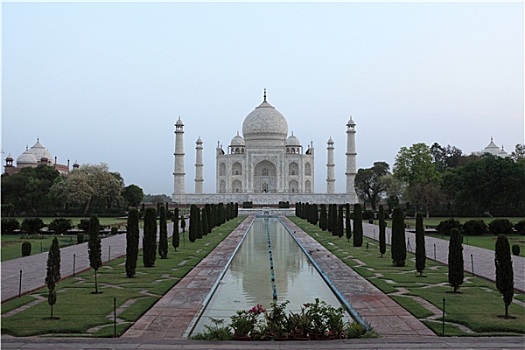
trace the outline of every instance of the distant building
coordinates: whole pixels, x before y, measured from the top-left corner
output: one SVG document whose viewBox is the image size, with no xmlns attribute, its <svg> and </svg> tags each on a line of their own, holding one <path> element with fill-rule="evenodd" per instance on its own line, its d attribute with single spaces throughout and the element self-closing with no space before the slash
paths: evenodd
<svg viewBox="0 0 525 350">
<path fill-rule="evenodd" d="M 44 165 L 54 167 L 62 176 L 68 176 L 70 172 L 69 159 L 66 165 L 57 163 L 57 157 L 53 158 L 51 154 L 40 142 L 37 137 L 37 142 L 29 149 L 26 145 L 26 149 L 16 160 L 16 165 L 12 163 L 14 160 L 10 153 L 5 160 L 5 173 L 9 175 L 15 174 L 21 171 L 21 169 L 29 167 L 35 168 L 39 165 Z M 73 165 L 73 169 L 78 168 L 79 166 L 76 162 Z"/>
<path fill-rule="evenodd" d="M 472 152 L 472 155 L 475 155 L 480 156 L 487 153 L 496 156 L 504 158 L 508 157 L 509 155 L 504 149 L 503 144 L 501 148 L 496 145 L 493 141 L 493 140 L 492 136 L 490 142 L 483 150 L 479 151 Z"/>
</svg>

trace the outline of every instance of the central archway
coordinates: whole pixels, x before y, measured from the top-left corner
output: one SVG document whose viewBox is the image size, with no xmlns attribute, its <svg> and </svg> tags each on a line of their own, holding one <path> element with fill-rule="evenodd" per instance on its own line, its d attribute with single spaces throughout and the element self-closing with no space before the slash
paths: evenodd
<svg viewBox="0 0 525 350">
<path fill-rule="evenodd" d="M 254 173 L 254 192 L 259 193 L 272 193 L 277 192 L 277 170 L 275 165 L 271 161 L 265 160 L 260 162 L 255 166 Z"/>
</svg>

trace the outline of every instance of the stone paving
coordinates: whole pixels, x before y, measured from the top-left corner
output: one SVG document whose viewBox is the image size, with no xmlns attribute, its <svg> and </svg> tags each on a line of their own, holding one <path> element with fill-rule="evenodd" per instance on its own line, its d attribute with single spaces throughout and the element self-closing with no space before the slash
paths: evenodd
<svg viewBox="0 0 525 350">
<path fill-rule="evenodd" d="M 464 265 L 465 271 L 469 272 L 489 280 L 495 281 L 495 273 L 494 252 L 486 249 L 464 244 L 463 247 Z M 425 239 L 425 245 L 427 258 L 438 261 L 448 265 L 448 241 L 426 236 Z M 512 255 L 514 274 L 514 289 L 525 293 L 525 257 L 517 256 Z M 364 235 L 378 241 L 379 231 L 378 225 L 363 223 L 363 227 Z M 407 231 L 405 233 L 408 246 L 411 252 L 415 252 L 415 233 Z M 386 227 L 386 243 L 390 245 L 391 239 L 391 229 Z M 473 260 L 474 272 L 472 269 L 472 262 Z"/>
</svg>

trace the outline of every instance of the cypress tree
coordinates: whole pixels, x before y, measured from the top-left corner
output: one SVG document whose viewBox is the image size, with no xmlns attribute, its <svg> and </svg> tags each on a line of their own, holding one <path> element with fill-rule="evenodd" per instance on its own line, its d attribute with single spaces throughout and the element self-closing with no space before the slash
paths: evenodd
<svg viewBox="0 0 525 350">
<path fill-rule="evenodd" d="M 89 236 L 88 248 L 88 252 L 90 263 L 90 267 L 94 268 L 95 278 L 95 290 L 94 294 L 99 294 L 98 290 L 97 271 L 102 265 L 101 254 L 101 241 L 99 237 L 99 232 L 100 226 L 98 218 L 95 216 L 91 216 L 89 222 L 88 232 Z"/>
<path fill-rule="evenodd" d="M 159 255 L 161 259 L 165 259 L 167 258 L 168 248 L 168 240 L 167 225 L 166 210 L 165 206 L 161 206 L 160 209 L 159 219 L 160 223 L 159 230 Z"/>
<path fill-rule="evenodd" d="M 206 217 L 207 221 L 207 233 L 211 233 L 213 228 L 212 223 L 212 215 L 211 208 L 210 204 L 206 204 L 204 208 L 205 208 Z"/>
<path fill-rule="evenodd" d="M 347 203 L 345 205 L 345 235 L 347 239 L 348 243 L 352 235 L 352 231 L 350 215 L 350 205 L 351 204 Z"/>
<path fill-rule="evenodd" d="M 157 238 L 157 233 L 156 212 L 155 208 L 146 208 L 144 219 L 144 226 L 143 249 L 143 259 L 144 267 L 154 267 L 156 258 Z"/>
<path fill-rule="evenodd" d="M 496 287 L 502 295 L 505 306 L 505 319 L 509 318 L 508 308 L 513 299 L 514 292 L 513 283 L 513 267 L 511 258 L 510 245 L 508 240 L 505 234 L 500 234 L 497 239 L 496 243 L 495 256 L 496 278 Z"/>
<path fill-rule="evenodd" d="M 354 204 L 354 223 L 353 242 L 353 246 L 357 247 L 361 247 L 363 244 L 363 232 L 362 217 L 363 219 L 361 206 L 359 203 L 355 203 L 357 204 Z"/>
<path fill-rule="evenodd" d="M 238 217 L 238 203 L 235 203 L 234 212 L 234 217 Z"/>
<path fill-rule="evenodd" d="M 386 251 L 386 226 L 384 209 L 383 205 L 379 205 L 379 215 L 378 213 L 379 219 L 379 248 L 381 256 L 382 258 Z"/>
<path fill-rule="evenodd" d="M 218 223 L 217 207 L 215 204 L 211 204 L 211 217 L 212 219 L 211 224 L 212 228 L 214 228 L 218 226 L 217 221 Z"/>
<path fill-rule="evenodd" d="M 327 227 L 327 213 L 326 206 L 325 204 L 321 204 L 320 207 L 320 213 L 319 222 L 319 226 L 322 231 L 326 231 Z"/>
<path fill-rule="evenodd" d="M 344 230 L 344 207 L 343 205 L 339 205 L 338 208 L 337 227 L 337 234 L 340 238 L 343 236 Z"/>
<path fill-rule="evenodd" d="M 402 267 L 405 265 L 406 255 L 405 231 L 404 220 L 404 215 L 403 211 L 400 207 L 396 207 L 393 212 L 392 217 L 392 228 L 391 249 L 391 253 L 393 265 L 398 267 Z"/>
<path fill-rule="evenodd" d="M 53 311 L 53 307 L 56 302 L 57 298 L 56 290 L 56 285 L 61 278 L 60 271 L 61 258 L 60 254 L 60 250 L 57 237 L 55 237 L 52 242 L 48 255 L 47 266 L 47 273 L 45 281 L 47 285 L 48 289 L 48 303 L 51 309 L 51 313 L 50 318 L 54 320 Z"/>
<path fill-rule="evenodd" d="M 173 227 L 172 244 L 174 248 L 175 252 L 179 246 L 180 242 L 179 229 L 179 212 L 178 208 L 175 208 L 174 211 L 172 219 L 173 223 Z"/>
<path fill-rule="evenodd" d="M 223 225 L 221 224 L 225 223 L 225 214 L 224 205 L 223 203 L 219 203 L 218 206 L 217 215 L 218 213 L 218 226 Z"/>
<path fill-rule="evenodd" d="M 135 275 L 138 256 L 139 248 L 139 211 L 136 209 L 131 209 L 128 214 L 126 230 L 126 260 L 125 264 L 126 274 L 129 279 Z"/>
<path fill-rule="evenodd" d="M 415 235 L 416 245 L 415 257 L 416 261 L 415 263 L 416 269 L 420 274 L 421 277 L 425 267 L 426 260 L 425 237 L 425 232 L 423 222 L 423 216 L 421 213 L 417 213 L 416 218 L 416 231 Z"/>
<path fill-rule="evenodd" d="M 196 217 L 196 211 L 199 209 L 193 203 L 190 208 L 189 230 L 189 238 L 190 242 L 194 242 L 197 238 L 197 227 L 198 223 Z"/>
<path fill-rule="evenodd" d="M 450 285 L 453 287 L 455 294 L 463 282 L 464 276 L 464 263 L 463 256 L 462 237 L 460 231 L 456 228 L 451 229 L 451 234 L 449 244 L 448 267 L 448 277 Z"/>
<path fill-rule="evenodd" d="M 196 237 L 197 239 L 201 239 L 203 236 L 203 230 L 201 218 L 201 209 L 197 207 L 196 208 L 195 212 L 196 218 Z"/>
<path fill-rule="evenodd" d="M 181 214 L 180 221 L 180 227 L 182 230 L 184 234 L 186 226 L 186 221 L 184 216 L 185 215 Z"/>
<path fill-rule="evenodd" d="M 312 207 L 312 224 L 316 226 L 319 220 L 318 210 L 318 206 L 317 204 L 313 204 Z"/>
<path fill-rule="evenodd" d="M 208 228 L 208 217 L 206 211 L 206 207 L 202 208 L 201 217 L 202 229 L 202 233 L 203 235 L 207 235 L 209 233 Z"/>
<path fill-rule="evenodd" d="M 330 233 L 332 233 L 332 228 L 333 208 L 332 204 L 328 204 L 327 220 L 326 225 L 327 231 Z"/>
</svg>

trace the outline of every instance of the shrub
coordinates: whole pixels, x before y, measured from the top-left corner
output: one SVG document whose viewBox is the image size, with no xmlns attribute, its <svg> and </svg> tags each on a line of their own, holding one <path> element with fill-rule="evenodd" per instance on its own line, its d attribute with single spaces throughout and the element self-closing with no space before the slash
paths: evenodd
<svg viewBox="0 0 525 350">
<path fill-rule="evenodd" d="M 20 224 L 16 219 L 12 218 L 2 218 L 1 221 L 1 233 L 4 234 L 13 234 L 15 230 L 21 229 L 20 228 Z"/>
<path fill-rule="evenodd" d="M 396 207 L 393 212 L 392 219 L 392 225 L 391 248 L 391 254 L 393 265 L 397 267 L 401 267 L 405 265 L 406 255 L 405 231 L 404 216 L 403 210 L 400 207 Z"/>
<path fill-rule="evenodd" d="M 22 250 L 22 255 L 23 257 L 31 255 L 31 249 L 32 247 L 30 242 L 25 241 L 25 242 L 22 243 L 21 252 Z"/>
<path fill-rule="evenodd" d="M 84 234 L 82 233 L 77 233 L 77 244 L 80 244 L 84 242 Z"/>
<path fill-rule="evenodd" d="M 22 223 L 21 228 L 22 231 L 29 234 L 36 234 L 40 233 L 40 230 L 45 226 L 43 221 L 39 218 L 25 218 Z"/>
<path fill-rule="evenodd" d="M 77 228 L 85 232 L 87 232 L 89 228 L 90 219 L 81 219 L 78 225 L 77 224 Z"/>
<path fill-rule="evenodd" d="M 490 232 L 495 235 L 505 234 L 512 233 L 513 231 L 513 225 L 510 220 L 506 219 L 495 219 L 489 223 L 489 232 Z"/>
<path fill-rule="evenodd" d="M 362 216 L 364 221 L 365 220 L 369 220 L 374 219 L 374 212 L 369 210 L 364 210 Z"/>
<path fill-rule="evenodd" d="M 56 234 L 67 234 L 68 231 L 73 228 L 73 227 L 72 223 L 70 219 L 60 218 L 56 218 L 49 224 L 48 228 Z"/>
<path fill-rule="evenodd" d="M 517 230 L 515 231 L 521 235 L 525 235 L 525 220 L 522 220 L 518 222 L 514 225 L 514 229 Z"/>
<path fill-rule="evenodd" d="M 440 222 L 436 228 L 437 232 L 443 235 L 450 236 L 451 234 L 451 230 L 455 228 L 459 230 L 461 232 L 462 225 L 459 221 L 451 218 L 452 219 L 445 220 Z"/>
<path fill-rule="evenodd" d="M 253 208 L 253 202 L 249 201 L 245 201 L 247 202 L 243 202 L 243 208 Z"/>
<path fill-rule="evenodd" d="M 112 235 L 114 235 L 118 234 L 118 228 L 116 226 L 112 226 L 111 229 L 111 231 L 110 231 Z"/>
<path fill-rule="evenodd" d="M 465 222 L 462 226 L 464 234 L 469 236 L 476 235 L 481 235 L 487 233 L 487 226 L 483 220 L 470 220 Z"/>
<path fill-rule="evenodd" d="M 512 247 L 512 251 L 513 255 L 519 256 L 520 254 L 520 246 L 518 245 L 513 245 Z"/>
</svg>

